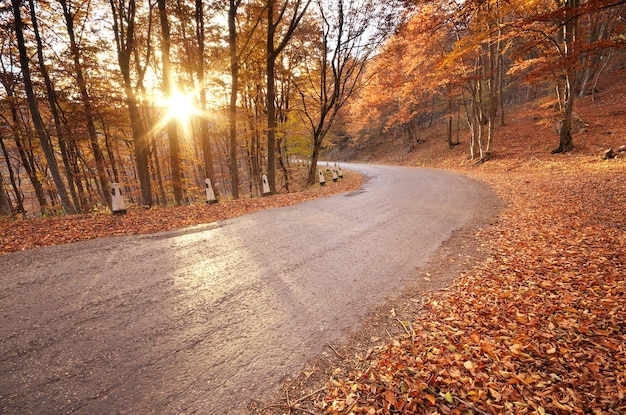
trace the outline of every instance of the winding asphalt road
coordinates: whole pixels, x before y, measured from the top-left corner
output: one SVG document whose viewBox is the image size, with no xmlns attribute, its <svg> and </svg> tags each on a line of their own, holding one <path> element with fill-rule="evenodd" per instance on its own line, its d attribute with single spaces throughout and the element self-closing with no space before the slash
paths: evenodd
<svg viewBox="0 0 626 415">
<path fill-rule="evenodd" d="M 374 305 L 402 289 L 450 235 L 484 214 L 484 200 L 495 198 L 483 184 L 449 173 L 434 170 L 366 165 L 343 165 L 366 175 L 368 179 L 359 191 L 182 230 L 145 236 L 110 238 L 0 255 L 0 414 L 182 414 L 246 414 L 246 400 L 270 394 L 284 376 L 299 371 L 307 360 L 319 354 L 327 343 L 340 341 Z"/>
</svg>

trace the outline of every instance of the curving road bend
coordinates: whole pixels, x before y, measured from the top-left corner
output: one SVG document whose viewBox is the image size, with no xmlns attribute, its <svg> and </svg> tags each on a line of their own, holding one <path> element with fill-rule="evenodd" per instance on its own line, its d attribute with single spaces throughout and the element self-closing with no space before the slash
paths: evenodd
<svg viewBox="0 0 626 415">
<path fill-rule="evenodd" d="M 0 255 L 0 414 L 126 414 L 151 413 L 246 414 L 246 400 L 261 397 L 273 391 L 282 377 L 302 369 L 304 362 L 319 354 L 327 343 L 337 341 L 375 305 L 403 288 L 449 236 L 477 218 L 491 215 L 479 207 L 495 197 L 485 185 L 450 173 L 426 169 L 348 164 L 341 167 L 364 173 L 368 179 L 359 191 L 261 212 L 226 221 L 153 235 L 111 238 Z"/>
</svg>

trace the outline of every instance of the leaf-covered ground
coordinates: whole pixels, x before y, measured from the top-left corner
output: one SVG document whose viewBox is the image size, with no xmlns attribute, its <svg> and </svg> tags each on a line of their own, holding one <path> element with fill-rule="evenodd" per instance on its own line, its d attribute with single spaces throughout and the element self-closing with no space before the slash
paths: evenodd
<svg viewBox="0 0 626 415">
<path fill-rule="evenodd" d="M 47 246 L 111 236 L 145 234 L 169 230 L 227 219 L 269 208 L 285 206 L 358 188 L 361 184 L 362 177 L 355 173 L 344 171 L 344 178 L 335 183 L 328 179 L 326 186 L 322 187 L 316 185 L 299 192 L 254 198 L 244 198 L 236 200 L 224 200 L 219 203 L 210 205 L 198 204 L 175 207 L 158 207 L 147 210 L 132 207 L 126 215 L 112 215 L 105 212 L 91 215 L 72 215 L 56 217 L 22 220 L 0 219 L 0 253 L 4 253 L 34 248 L 40 246 Z"/>
<path fill-rule="evenodd" d="M 443 414 L 562 414 L 569 413 L 626 414 L 626 164 L 623 160 L 617 163 L 582 165 L 556 163 L 528 171 L 481 173 L 508 202 L 497 223 L 479 236 L 490 253 L 486 260 L 460 277 L 451 287 L 430 297 L 415 320 L 403 322 L 407 334 L 346 361 L 346 367 L 339 367 L 322 392 L 311 397 L 308 408 L 302 401 L 290 409 L 296 414 L 298 406 L 311 413 L 350 414 L 436 413 Z"/>
</svg>

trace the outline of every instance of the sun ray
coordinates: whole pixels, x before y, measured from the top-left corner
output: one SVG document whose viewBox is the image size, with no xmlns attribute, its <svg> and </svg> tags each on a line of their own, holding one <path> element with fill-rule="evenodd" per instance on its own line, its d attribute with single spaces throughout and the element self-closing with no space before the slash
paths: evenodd
<svg viewBox="0 0 626 415">
<path fill-rule="evenodd" d="M 192 125 L 196 120 L 201 118 L 208 119 L 213 116 L 212 110 L 203 110 L 197 106 L 198 102 L 197 97 L 198 91 L 182 92 L 176 89 L 171 95 L 169 99 L 160 98 L 155 103 L 155 107 L 159 109 L 160 114 L 147 133 L 147 135 L 153 134 L 157 131 L 164 129 L 167 124 L 172 120 L 176 120 L 181 130 L 182 135 L 188 139 L 193 135 L 193 129 Z"/>
<path fill-rule="evenodd" d="M 187 123 L 191 118 L 199 113 L 199 111 L 196 107 L 194 101 L 194 93 L 186 94 L 176 91 L 175 91 L 170 98 L 165 101 L 165 106 L 167 113 L 165 117 L 168 121 L 174 119 L 182 123 Z"/>
</svg>

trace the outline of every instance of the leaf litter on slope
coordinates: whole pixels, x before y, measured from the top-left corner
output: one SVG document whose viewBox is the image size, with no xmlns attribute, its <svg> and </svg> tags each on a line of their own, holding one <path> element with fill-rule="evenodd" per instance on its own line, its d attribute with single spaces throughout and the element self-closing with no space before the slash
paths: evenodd
<svg viewBox="0 0 626 415">
<path fill-rule="evenodd" d="M 349 369 L 338 370 L 315 403 L 318 413 L 343 414 L 438 413 L 442 414 L 495 413 L 626 413 L 626 290 L 624 254 L 626 247 L 626 191 L 623 163 L 602 169 L 578 166 L 571 172 L 560 171 L 558 180 L 554 180 L 554 171 L 525 172 L 521 174 L 480 174 L 503 195 L 507 195 L 509 206 L 500 216 L 498 224 L 483 232 L 481 238 L 492 253 L 485 261 L 459 278 L 452 287 L 431 297 L 423 307 L 422 316 L 411 324 L 414 332 L 370 352 L 368 358 L 350 361 Z"/>
</svg>

